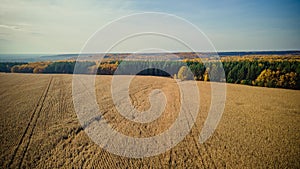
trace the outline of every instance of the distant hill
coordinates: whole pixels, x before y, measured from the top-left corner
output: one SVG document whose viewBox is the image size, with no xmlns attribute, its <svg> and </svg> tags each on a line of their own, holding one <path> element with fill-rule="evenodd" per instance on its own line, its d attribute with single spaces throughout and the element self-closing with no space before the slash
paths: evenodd
<svg viewBox="0 0 300 169">
<path fill-rule="evenodd" d="M 151 60 L 163 60 L 167 59 L 167 60 L 188 59 L 200 57 L 203 58 L 214 56 L 216 56 L 216 53 L 202 52 L 175 52 L 173 53 L 106 53 L 108 54 L 102 53 L 78 54 L 74 53 L 75 54 L 0 54 L 0 62 L 30 62 L 47 61 L 70 60 L 76 60 L 80 54 L 81 58 L 88 60 L 97 60 L 102 57 L 110 59 L 122 59 L 126 58 L 135 59 L 143 59 L 146 57 Z M 221 57 L 226 56 L 238 56 L 261 55 L 300 55 L 300 51 L 249 51 L 227 52 L 218 52 L 217 55 Z"/>
</svg>

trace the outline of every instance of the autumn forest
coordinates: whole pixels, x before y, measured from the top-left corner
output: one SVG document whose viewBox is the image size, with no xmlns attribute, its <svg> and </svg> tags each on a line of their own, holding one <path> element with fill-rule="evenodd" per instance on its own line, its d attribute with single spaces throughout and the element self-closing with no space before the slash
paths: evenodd
<svg viewBox="0 0 300 169">
<path fill-rule="evenodd" d="M 169 60 L 165 61 L 159 60 L 131 60 L 113 59 L 107 58 L 101 62 L 93 61 L 87 61 L 75 62 L 75 60 L 68 60 L 49 62 L 51 61 L 40 62 L 18 63 L 0 63 L 0 72 L 25 73 L 61 73 L 70 74 L 75 73 L 90 74 L 111 75 L 115 74 L 124 75 L 130 75 L 134 74 L 141 75 L 162 76 L 176 78 L 183 80 L 187 80 L 191 79 L 203 81 L 214 81 L 249 85 L 265 87 L 295 89 L 300 89 L 300 55 L 286 56 L 271 55 L 263 56 L 250 55 L 248 56 L 233 56 L 221 57 L 220 61 L 215 58 L 191 58 L 179 60 Z M 187 69 L 188 67 L 191 73 L 189 75 Z M 225 73 L 225 78 L 221 76 Z M 74 72 L 74 69 L 76 64 L 76 68 Z"/>
</svg>

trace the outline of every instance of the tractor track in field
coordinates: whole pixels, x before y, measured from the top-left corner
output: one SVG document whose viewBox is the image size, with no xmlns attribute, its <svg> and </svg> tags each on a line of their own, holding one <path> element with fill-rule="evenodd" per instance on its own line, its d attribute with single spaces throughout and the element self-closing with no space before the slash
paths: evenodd
<svg viewBox="0 0 300 169">
<path fill-rule="evenodd" d="M 210 149 L 209 145 L 205 144 L 199 145 L 198 140 L 199 136 L 197 135 L 192 135 L 191 137 L 192 143 L 193 141 L 196 146 L 196 152 L 198 155 L 201 165 L 201 167 L 206 168 L 217 168 L 218 164 L 216 163 L 218 162 L 213 159 L 212 152 Z M 151 88 L 155 87 L 152 85 L 148 85 L 145 87 L 143 86 L 140 90 L 134 89 L 130 91 L 132 92 L 128 94 L 131 100 L 131 104 L 137 109 L 138 109 L 144 106 L 145 102 L 145 100 L 144 100 L 140 103 L 137 101 L 139 100 L 136 94 L 150 90 L 147 88 Z M 176 157 L 176 152 L 172 149 L 167 153 L 169 157 L 168 160 L 168 164 L 169 162 L 168 168 L 173 168 L 176 163 L 178 157 Z M 81 127 L 84 129 L 92 123 L 96 121 L 99 121 L 104 114 L 100 115 L 102 116 L 96 116 L 90 119 L 88 123 Z M 123 119 L 118 123 L 124 125 L 120 126 L 115 126 L 117 131 L 119 131 L 122 126 L 130 125 L 129 122 L 124 119 Z M 80 82 L 86 90 L 90 94 L 89 90 L 80 80 Z M 195 125 L 194 127 L 199 128 L 198 124 L 197 126 L 196 119 L 192 120 L 196 122 L 193 125 Z M 190 117 L 190 118 L 194 118 L 193 117 L 190 113 L 186 115 Z M 159 162 L 162 167 L 162 162 L 159 160 L 155 162 Z M 191 126 L 192 124 L 188 124 L 190 128 L 194 128 Z M 106 164 L 109 166 L 115 166 L 112 164 Z M 108 161 L 102 161 L 105 163 Z M 109 119 L 107 119 L 108 121 L 109 123 Z"/>
<path fill-rule="evenodd" d="M 21 138 L 16 148 L 13 153 L 12 157 L 8 165 L 9 168 L 12 168 L 12 165 L 15 163 L 13 162 L 18 162 L 18 168 L 21 168 L 22 164 L 30 143 L 35 128 L 41 111 L 42 110 L 45 99 L 46 98 L 53 79 L 51 76 L 50 79 L 43 93 L 40 97 L 37 104 L 34 109 L 29 121 Z M 17 158 L 16 157 L 19 152 L 21 154 L 20 159 L 19 161 L 15 159 Z M 25 144 L 25 147 L 21 147 L 22 144 Z M 28 139 L 25 139 L 27 135 L 28 135 Z"/>
<path fill-rule="evenodd" d="M 161 154 L 155 156 L 142 158 L 127 158 L 110 152 L 105 149 L 105 143 L 99 145 L 91 139 L 85 129 L 104 119 L 115 131 L 131 137 L 142 138 L 151 137 L 162 133 L 170 127 L 178 117 L 181 105 L 181 97 L 179 87 L 173 79 L 165 78 L 136 76 L 130 85 L 128 95 L 131 105 L 138 111 L 147 111 L 151 106 L 150 97 L 151 91 L 158 89 L 165 95 L 167 103 L 164 111 L 158 119 L 148 124 L 135 123 L 123 117 L 116 108 L 111 93 L 111 86 L 112 76 L 97 76 L 95 83 L 95 93 L 85 81 L 77 81 L 83 87 L 78 91 L 83 97 L 96 94 L 96 101 L 99 107 L 99 112 L 89 115 L 85 124 L 81 124 L 74 108 L 73 98 L 72 75 L 35 75 L 7 74 L 0 76 L 3 83 L 0 83 L 0 108 L 2 108 L 0 134 L 1 151 L 0 168 L 120 168 L 252 168 L 294 168 L 299 168 L 299 124 L 300 119 L 299 104 L 299 91 L 278 89 L 265 89 L 240 85 L 228 84 L 227 88 L 226 105 L 222 119 L 209 139 L 202 144 L 198 141 L 211 104 L 211 82 L 197 82 L 201 96 L 199 113 L 197 117 L 191 112 L 187 112 L 183 117 L 188 120 L 188 126 L 191 130 L 180 143 Z M 114 143 L 114 135 L 106 140 L 108 144 Z M 188 97 L 186 101 L 195 102 L 193 97 Z M 167 136 L 163 143 L 168 144 Z M 161 146 L 154 147 L 148 147 L 154 150 Z"/>
</svg>

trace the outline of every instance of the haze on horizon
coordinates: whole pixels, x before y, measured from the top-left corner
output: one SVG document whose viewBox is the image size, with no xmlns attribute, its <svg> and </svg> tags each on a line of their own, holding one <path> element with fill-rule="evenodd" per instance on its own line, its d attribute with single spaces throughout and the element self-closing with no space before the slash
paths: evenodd
<svg viewBox="0 0 300 169">
<path fill-rule="evenodd" d="M 143 1 L 133 0 L 124 2 L 120 0 L 114 1 L 95 0 L 87 1 L 46 0 L 42 1 L 34 0 L 30 1 L 12 0 L 0 0 L 0 53 L 78 53 L 91 35 L 104 25 L 123 16 L 143 12 L 160 12 L 172 14 L 183 18 L 189 21 L 198 27 L 206 34 L 213 44 L 217 51 L 242 51 L 265 50 L 300 50 L 300 1 L 294 0 L 281 1 L 277 0 L 271 1 L 264 1 L 220 0 L 211 2 L 205 1 L 190 1 L 190 3 L 183 2 L 178 0 L 174 1 Z M 126 46 L 111 52 L 132 52 Z M 179 46 L 174 45 L 170 47 L 175 51 L 183 51 Z M 140 45 L 134 43 L 130 45 Z"/>
</svg>

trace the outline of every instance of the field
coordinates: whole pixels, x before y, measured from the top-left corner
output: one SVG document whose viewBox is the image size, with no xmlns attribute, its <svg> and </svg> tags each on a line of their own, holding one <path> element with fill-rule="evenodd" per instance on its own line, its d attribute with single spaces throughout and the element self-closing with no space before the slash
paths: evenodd
<svg viewBox="0 0 300 169">
<path fill-rule="evenodd" d="M 204 144 L 199 144 L 199 135 L 208 112 L 210 105 L 210 82 L 197 82 L 200 94 L 200 111 L 191 132 L 178 144 L 170 150 L 157 156 L 138 159 L 117 156 L 102 149 L 89 138 L 80 125 L 75 112 L 72 100 L 72 75 L 32 74 L 10 74 L 1 73 L 0 78 L 0 152 L 1 156 L 0 161 L 1 168 L 56 168 L 60 167 L 69 168 L 73 167 L 78 168 L 172 168 L 272 168 L 300 168 L 300 90 L 277 89 L 230 84 L 227 85 L 227 97 L 223 116 L 215 132 Z M 167 99 L 167 106 L 162 116 L 152 123 L 146 124 L 140 124 L 132 122 L 119 115 L 113 104 L 110 92 L 110 85 L 112 76 L 97 76 L 96 83 L 97 100 L 102 111 L 106 112 L 104 118 L 117 130 L 135 137 L 149 137 L 160 133 L 167 129 L 175 120 L 180 107 L 179 100 L 179 90 L 174 79 L 169 78 L 146 76 L 138 76 L 134 78 L 130 87 L 130 97 L 133 104 L 140 111 L 150 109 L 148 94 L 155 89 L 160 89 L 164 92 Z"/>
</svg>

